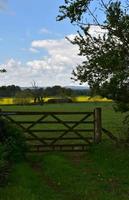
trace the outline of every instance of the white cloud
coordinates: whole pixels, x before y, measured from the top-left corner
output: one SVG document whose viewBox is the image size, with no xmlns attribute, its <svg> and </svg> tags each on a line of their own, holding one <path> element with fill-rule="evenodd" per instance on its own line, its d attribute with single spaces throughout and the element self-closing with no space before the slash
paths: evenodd
<svg viewBox="0 0 129 200">
<path fill-rule="evenodd" d="M 32 72 L 32 68 L 31 67 L 27 67 L 27 65 L 22 63 L 21 61 L 18 61 L 12 58 L 7 61 L 6 61 L 4 65 L 0 65 L 0 68 L 4 68 L 8 71 L 7 72 L 0 75 L 1 77 L 1 79 L 0 84 L 3 85 L 8 85 L 13 84 L 22 86 L 26 86 L 28 85 L 30 86 L 31 81 L 35 75 L 35 74 L 36 73 Z"/>
<path fill-rule="evenodd" d="M 29 50 L 30 51 L 34 53 L 41 52 L 38 54 L 38 58 L 41 53 L 43 48 L 47 52 L 47 56 L 43 56 L 39 59 L 32 59 L 28 60 L 25 64 L 12 58 L 7 61 L 2 65 L 1 64 L 0 69 L 4 67 L 7 71 L 7 73 L 1 74 L 1 80 L 0 84 L 5 85 L 14 84 L 22 86 L 31 86 L 32 81 L 35 80 L 38 85 L 41 86 L 63 85 L 78 85 L 78 83 L 72 82 L 71 79 L 71 73 L 73 69 L 75 69 L 76 66 L 82 62 L 84 58 L 77 55 L 79 51 L 77 46 L 71 44 L 67 39 L 63 38 L 62 39 L 58 39 L 34 40 L 31 42 Z M 102 32 L 103 30 L 98 27 L 91 27 L 93 28 L 89 31 L 92 31 L 93 34 L 97 34 Z M 72 39 L 76 36 L 71 34 L 71 35 L 67 36 Z"/>
<path fill-rule="evenodd" d="M 9 59 L 4 63 L 0 65 L 0 68 L 5 68 L 7 71 L 7 73 L 0 74 L 1 78 L 0 81 L 0 85 L 8 85 L 13 84 L 23 86 L 31 86 L 32 81 L 35 80 L 38 85 L 40 86 L 65 85 L 78 85 L 78 83 L 76 82 L 72 82 L 71 79 L 71 73 L 73 69 L 75 69 L 76 66 L 82 62 L 84 58 L 77 55 L 79 51 L 77 46 L 71 44 L 67 39 L 63 38 L 61 39 L 53 39 L 37 40 L 33 40 L 31 43 L 29 48 L 24 48 L 20 50 L 25 51 L 26 51 L 27 54 L 28 50 L 33 53 L 35 53 L 35 58 L 36 58 L 36 53 L 39 53 L 37 59 L 31 59 L 30 59 L 24 63 L 21 61 L 17 60 L 13 58 Z M 94 35 L 103 34 L 105 30 L 101 29 L 101 28 L 96 26 L 92 26 L 90 30 L 90 32 Z M 40 50 L 45 50 L 46 53 L 47 51 L 47 56 L 45 56 L 39 57 L 43 51 Z M 73 39 L 76 35 L 72 34 L 67 36 L 71 39 Z M 2 1 L 0 0 L 0 6 Z M 46 31 L 47 32 L 48 31 L 44 29 L 44 31 Z"/>
<path fill-rule="evenodd" d="M 47 50 L 47 51 L 49 55 L 49 59 L 53 60 L 52 61 L 52 63 L 55 62 L 55 64 L 58 64 L 62 62 L 65 64 L 69 64 L 72 65 L 83 59 L 81 57 L 77 56 L 78 52 L 78 47 L 73 45 L 66 39 L 60 39 L 58 40 L 38 40 L 32 41 L 31 46 L 32 48 L 39 49 L 37 50 L 43 49 Z M 70 38 L 74 36 L 72 35 L 70 35 Z"/>
<path fill-rule="evenodd" d="M 89 30 L 89 33 L 93 36 L 95 37 L 102 36 L 107 33 L 107 30 L 103 28 L 100 26 L 98 26 L 92 25 Z"/>
<path fill-rule="evenodd" d="M 12 58 L 5 62 L 4 67 L 7 71 L 7 73 L 1 74 L 1 80 L 0 84 L 5 85 L 14 84 L 22 86 L 31 86 L 32 81 L 35 80 L 36 82 L 39 86 L 66 85 L 71 85 L 76 84 L 71 81 L 71 73 L 75 66 L 81 62 L 82 62 L 82 58 L 78 56 L 77 57 L 78 49 L 78 48 L 69 43 L 66 39 L 61 39 L 59 40 L 38 40 L 32 41 L 30 48 L 30 50 L 39 51 L 42 49 L 44 49 L 48 52 L 48 56 L 43 56 L 42 58 L 33 60 L 29 60 L 25 63 L 23 63 Z M 3 65 L 1 65 L 0 68 L 3 68 Z M 77 82 L 76 85 L 78 85 Z"/>
<path fill-rule="evenodd" d="M 60 33 L 54 32 L 44 27 L 39 30 L 39 34 L 43 34 L 48 35 L 60 37 L 62 36 Z"/>
<path fill-rule="evenodd" d="M 31 47 L 30 49 L 29 47 L 29 51 L 33 53 L 38 53 L 40 52 L 36 49 Z"/>
<path fill-rule="evenodd" d="M 51 31 L 46 28 L 41 28 L 39 32 L 41 34 L 52 34 L 52 31 Z"/>
<path fill-rule="evenodd" d="M 72 84 L 71 80 L 70 79 L 72 70 L 76 67 L 75 66 L 81 62 L 82 62 L 82 57 L 80 57 L 76 54 L 78 54 L 78 49 L 77 47 L 72 45 L 70 42 L 65 39 L 62 39 L 58 40 L 38 40 L 32 41 L 31 46 L 33 48 L 40 50 L 40 49 L 44 49 L 48 52 L 48 56 L 40 60 L 34 60 L 30 62 L 27 63 L 27 65 L 31 66 L 31 67 L 40 69 L 44 71 L 46 70 L 51 77 L 51 75 L 54 76 L 50 79 L 51 83 L 66 85 L 68 84 Z M 73 37 L 73 35 L 70 35 L 70 37 Z M 49 81 L 49 77 L 48 75 L 48 79 Z"/>
</svg>

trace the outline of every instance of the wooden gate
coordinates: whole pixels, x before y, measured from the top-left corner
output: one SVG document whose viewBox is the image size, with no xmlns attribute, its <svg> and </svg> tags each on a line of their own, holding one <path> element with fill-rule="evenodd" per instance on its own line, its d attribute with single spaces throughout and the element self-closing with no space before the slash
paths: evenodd
<svg viewBox="0 0 129 200">
<path fill-rule="evenodd" d="M 36 112 L 32 112 L 10 111 L 1 111 L 0 113 L 3 118 L 5 118 L 14 124 L 22 129 L 25 135 L 27 143 L 29 147 L 29 152 L 34 152 L 57 151 L 85 151 L 91 145 L 95 142 L 96 143 L 100 142 L 101 138 L 101 108 L 97 108 L 92 112 Z"/>
</svg>

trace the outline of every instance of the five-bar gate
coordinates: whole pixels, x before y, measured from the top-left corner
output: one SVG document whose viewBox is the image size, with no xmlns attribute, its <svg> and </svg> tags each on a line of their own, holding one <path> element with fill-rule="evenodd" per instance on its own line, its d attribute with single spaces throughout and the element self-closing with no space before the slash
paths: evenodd
<svg viewBox="0 0 129 200">
<path fill-rule="evenodd" d="M 0 111 L 1 116 L 22 129 L 22 130 L 25 135 L 27 143 L 29 147 L 29 152 L 34 152 L 57 151 L 85 151 L 88 147 L 94 143 L 99 143 L 101 140 L 101 108 L 97 108 L 92 112 L 84 112 L 86 111 L 80 112 L 37 112 L 9 111 Z"/>
</svg>

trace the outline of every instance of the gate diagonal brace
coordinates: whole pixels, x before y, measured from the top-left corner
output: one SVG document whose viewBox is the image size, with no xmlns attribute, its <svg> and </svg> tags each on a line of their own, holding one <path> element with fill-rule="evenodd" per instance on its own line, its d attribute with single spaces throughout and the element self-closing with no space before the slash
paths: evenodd
<svg viewBox="0 0 129 200">
<path fill-rule="evenodd" d="M 87 144 L 91 144 L 91 142 L 87 139 L 86 139 L 79 133 L 77 133 L 79 132 L 74 129 L 76 127 L 82 122 L 90 116 L 93 114 L 90 113 L 88 114 L 84 117 L 78 122 L 76 123 L 71 127 L 66 123 L 57 117 L 53 114 L 51 114 L 51 116 L 66 127 L 69 129 L 67 130 L 61 135 L 50 143 L 50 145 L 53 145 L 55 143 L 65 135 L 69 132 L 73 132 L 77 135 L 82 139 L 87 142 L 89 143 Z"/>
<path fill-rule="evenodd" d="M 37 124 L 48 116 L 46 113 L 45 115 L 44 115 L 38 119 L 38 120 L 34 122 L 28 127 L 27 128 L 26 130 L 28 131 L 29 130 Z"/>
<path fill-rule="evenodd" d="M 30 129 L 27 130 L 26 128 L 16 121 L 7 115 L 3 115 L 3 116 L 13 123 L 17 125 L 18 126 L 23 129 L 24 132 L 28 132 L 28 134 L 29 134 L 37 140 L 43 144 L 47 145 L 48 143 L 42 139 L 41 138 L 37 138 L 39 137 L 37 136 L 33 133 L 32 133 Z"/>
</svg>

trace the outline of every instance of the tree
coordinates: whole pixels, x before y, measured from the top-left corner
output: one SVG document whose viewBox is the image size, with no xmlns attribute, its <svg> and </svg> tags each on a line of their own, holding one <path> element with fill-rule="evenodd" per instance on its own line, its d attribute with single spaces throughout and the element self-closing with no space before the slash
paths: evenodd
<svg viewBox="0 0 129 200">
<path fill-rule="evenodd" d="M 79 55 L 84 57 L 84 61 L 79 65 L 76 68 L 73 72 L 73 79 L 78 80 L 82 83 L 88 83 L 93 93 L 96 93 L 111 98 L 117 102 L 118 108 L 124 111 L 129 111 L 129 9 L 129 0 L 122 1 L 116 0 L 97 0 L 99 1 L 91 0 L 65 0 L 64 5 L 59 7 L 60 14 L 57 18 L 58 21 L 63 20 L 68 17 L 72 24 L 76 25 L 78 29 L 77 34 L 73 40 L 68 39 L 74 45 L 78 45 L 79 49 Z M 94 27 L 99 27 L 102 31 L 102 33 L 96 34 L 92 34 L 91 29 L 96 28 Z M 99 13 L 99 15 L 95 14 Z"/>
<path fill-rule="evenodd" d="M 15 95 L 15 97 L 13 101 L 15 104 L 26 105 L 26 104 L 30 104 L 32 100 L 33 97 L 30 90 L 29 89 L 25 89 L 25 90 L 18 91 Z"/>
<path fill-rule="evenodd" d="M 8 72 L 4 69 L 0 69 L 0 72 L 3 73 Z"/>
<path fill-rule="evenodd" d="M 1 86 L 0 89 L 0 97 L 13 97 L 17 94 L 16 93 L 21 91 L 21 88 L 18 86 L 12 85 L 8 85 L 10 86 Z"/>
<path fill-rule="evenodd" d="M 41 104 L 45 103 L 44 102 L 43 98 L 44 94 L 44 92 L 43 88 L 38 88 L 38 86 L 37 86 L 35 81 L 33 81 L 32 84 L 32 93 L 34 100 L 35 105 L 36 103 Z"/>
<path fill-rule="evenodd" d="M 44 94 L 47 98 L 49 96 L 50 97 L 54 96 L 59 97 L 68 97 L 73 96 L 71 95 L 75 92 L 73 91 L 69 88 L 62 87 L 58 85 L 56 85 L 52 87 L 48 87 L 44 90 Z"/>
</svg>

